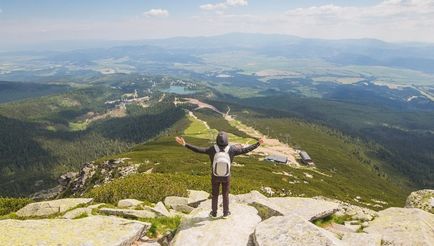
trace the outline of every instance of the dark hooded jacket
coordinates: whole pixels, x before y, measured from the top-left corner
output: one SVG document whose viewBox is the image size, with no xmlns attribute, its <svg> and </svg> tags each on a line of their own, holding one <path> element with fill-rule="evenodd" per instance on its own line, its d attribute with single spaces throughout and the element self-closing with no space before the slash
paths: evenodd
<svg viewBox="0 0 434 246">
<path fill-rule="evenodd" d="M 258 143 L 244 147 L 240 145 L 231 145 L 228 153 L 230 157 L 231 163 L 232 163 L 235 156 L 245 154 L 252 151 L 260 145 L 258 141 Z M 199 147 L 186 143 L 185 147 L 197 153 L 201 153 L 206 154 L 209 156 L 211 164 L 212 165 L 214 157 L 216 153 L 215 149 L 213 145 L 209 147 Z M 220 151 L 224 151 L 224 149 L 229 143 L 227 133 L 223 132 L 219 132 L 216 138 L 216 144 L 220 147 Z M 216 177 L 211 173 L 213 181 L 222 182 L 229 181 L 230 177 Z"/>
</svg>

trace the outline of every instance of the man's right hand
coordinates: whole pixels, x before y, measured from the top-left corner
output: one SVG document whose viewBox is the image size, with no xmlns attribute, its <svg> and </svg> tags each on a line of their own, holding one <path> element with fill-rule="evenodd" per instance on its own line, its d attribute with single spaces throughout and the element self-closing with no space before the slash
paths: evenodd
<svg viewBox="0 0 434 246">
<path fill-rule="evenodd" d="M 176 137 L 175 140 L 176 138 L 176 142 L 183 146 L 187 145 L 186 144 L 186 143 L 183 137 Z"/>
</svg>

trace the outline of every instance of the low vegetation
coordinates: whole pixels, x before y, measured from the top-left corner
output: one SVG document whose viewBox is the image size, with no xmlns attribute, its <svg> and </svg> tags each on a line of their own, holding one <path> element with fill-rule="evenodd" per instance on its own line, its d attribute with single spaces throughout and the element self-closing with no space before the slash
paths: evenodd
<svg viewBox="0 0 434 246">
<path fill-rule="evenodd" d="M 136 174 L 123 179 L 119 179 L 105 185 L 93 189 L 85 195 L 94 198 L 96 202 L 101 202 L 115 204 L 120 200 L 129 198 L 132 199 L 143 200 L 155 203 L 162 200 L 167 196 L 188 196 L 187 189 L 185 184 L 175 179 L 170 175 L 154 174 L 156 175 Z"/>
<path fill-rule="evenodd" d="M 0 216 L 6 215 L 17 211 L 33 201 L 32 199 L 24 198 L 0 198 Z"/>
<path fill-rule="evenodd" d="M 160 217 L 154 218 L 140 219 L 140 221 L 151 223 L 151 226 L 147 233 L 147 236 L 151 238 L 157 238 L 160 236 L 164 235 L 168 232 L 175 232 L 179 226 L 181 221 L 181 217 L 177 216 L 173 217 Z"/>
<path fill-rule="evenodd" d="M 351 220 L 351 216 L 347 215 L 343 216 L 337 216 L 333 214 L 324 218 L 323 218 L 313 221 L 314 224 L 320 227 L 326 227 L 331 224 L 333 223 L 340 224 L 344 224 L 345 221 L 347 221 Z"/>
</svg>

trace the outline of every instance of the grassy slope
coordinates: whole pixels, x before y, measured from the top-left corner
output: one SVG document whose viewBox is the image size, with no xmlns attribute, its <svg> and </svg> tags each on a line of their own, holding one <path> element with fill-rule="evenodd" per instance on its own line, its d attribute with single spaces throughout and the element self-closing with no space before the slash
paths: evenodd
<svg viewBox="0 0 434 246">
<path fill-rule="evenodd" d="M 362 196 L 361 201 L 373 205 L 372 199 L 382 200 L 388 202 L 388 206 L 403 206 L 407 193 L 393 184 L 381 178 L 366 165 L 357 160 L 348 152 L 349 148 L 358 147 L 349 145 L 338 137 L 326 132 L 316 130 L 314 125 L 299 124 L 289 125 L 293 130 L 316 135 L 315 139 L 306 138 L 301 144 L 306 147 L 315 159 L 320 171 L 330 176 L 322 175 L 315 171 L 306 169 L 295 169 L 258 160 L 256 156 L 237 157 L 235 161 L 243 166 L 234 166 L 232 172 L 233 177 L 231 187 L 234 194 L 247 192 L 254 189 L 259 190 L 263 187 L 267 186 L 272 188 L 276 191 L 276 195 L 311 196 L 321 195 L 338 199 L 361 205 L 367 205 L 358 203 L 353 200 L 356 196 Z M 172 132 L 167 136 L 159 138 L 152 142 L 138 146 L 130 152 L 121 154 L 113 157 L 126 157 L 131 158 L 130 162 L 141 163 L 140 171 L 145 171 L 153 168 L 153 174 L 140 174 L 117 181 L 115 185 L 108 185 L 96 188 L 89 193 L 96 196 L 96 200 L 113 202 L 133 194 L 137 194 L 137 190 L 122 189 L 122 194 L 118 194 L 115 200 L 105 200 L 105 193 L 110 193 L 122 187 L 127 187 L 136 179 L 149 179 L 162 173 L 169 174 L 175 185 L 180 183 L 187 189 L 200 189 L 210 191 L 210 166 L 208 157 L 204 155 L 199 155 L 177 145 L 173 139 L 176 132 Z M 193 137 L 186 135 L 187 142 L 204 146 L 210 145 L 210 139 Z M 141 197 L 153 197 L 148 188 L 139 191 Z M 201 125 L 193 121 L 192 125 L 199 131 Z M 292 177 L 274 173 L 283 172 L 291 173 Z M 182 124 L 185 128 L 187 123 L 184 119 Z M 310 174 L 314 177 L 309 179 L 306 174 Z M 328 149 L 321 147 L 327 145 Z"/>
</svg>

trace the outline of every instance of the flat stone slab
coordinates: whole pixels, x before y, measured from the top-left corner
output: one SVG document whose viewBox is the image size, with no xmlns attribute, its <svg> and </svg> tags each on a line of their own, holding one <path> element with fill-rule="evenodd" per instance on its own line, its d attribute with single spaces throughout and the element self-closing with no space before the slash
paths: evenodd
<svg viewBox="0 0 434 246">
<path fill-rule="evenodd" d="M 434 215 L 428 212 L 415 208 L 389 208 L 379 212 L 379 217 L 370 222 L 370 226 L 364 229 L 367 233 L 381 233 L 384 244 L 389 245 L 421 245 L 432 246 L 434 241 Z"/>
<path fill-rule="evenodd" d="M 15 213 L 20 217 L 29 217 L 36 216 L 34 217 L 41 216 L 39 217 L 48 216 L 58 213 L 62 213 L 68 210 L 77 206 L 91 203 L 93 200 L 93 198 L 68 198 L 64 199 L 60 199 L 56 200 L 33 203 L 27 205 Z"/>
<path fill-rule="evenodd" d="M 381 246 L 381 236 L 380 234 L 376 234 L 356 233 L 347 233 L 343 235 L 342 241 L 343 245 L 348 246 Z"/>
<path fill-rule="evenodd" d="M 108 215 L 112 215 L 124 217 L 133 218 L 155 218 L 156 216 L 157 215 L 153 212 L 149 210 L 143 210 L 123 209 L 103 208 L 99 209 L 99 211 L 100 213 Z"/>
<path fill-rule="evenodd" d="M 36 245 L 40 246 L 51 245 L 90 245 L 94 246 L 121 245 L 130 245 L 137 240 L 150 228 L 150 224 L 146 223 L 131 221 L 120 218 L 108 216 L 94 216 L 76 220 L 54 219 L 32 220 L 4 220 L 0 221 L 0 227 L 2 232 L 0 235 L 0 245 Z"/>
<path fill-rule="evenodd" d="M 304 218 L 296 215 L 288 215 L 284 216 L 275 216 L 263 221 L 257 225 L 254 236 L 254 243 L 258 246 L 281 246 L 296 245 L 311 246 L 325 245 L 330 246 L 337 245 L 341 245 L 340 240 L 334 236 L 331 232 L 316 226 Z"/>
<path fill-rule="evenodd" d="M 120 208 L 130 208 L 135 207 L 144 203 L 144 202 L 134 199 L 122 199 L 124 200 L 119 200 L 118 204 L 116 205 Z"/>
<path fill-rule="evenodd" d="M 333 214 L 339 210 L 339 204 L 337 203 L 326 201 L 309 198 L 287 197 L 279 197 L 277 198 L 268 198 L 269 201 L 274 204 L 279 208 L 281 208 L 277 211 L 284 215 L 292 214 L 296 214 L 307 220 L 312 221 L 322 218 L 326 217 Z"/>
<path fill-rule="evenodd" d="M 230 205 L 232 214 L 228 219 L 219 218 L 213 219 L 209 217 L 210 208 L 206 207 L 201 207 L 197 208 L 188 216 L 183 219 L 179 228 L 177 234 L 171 244 L 173 246 L 187 246 L 196 245 L 219 246 L 223 245 L 240 246 L 245 246 L 248 244 L 250 236 L 253 233 L 256 226 L 261 220 L 257 214 L 257 210 L 254 208 L 244 204 L 234 203 Z M 221 216 L 220 210 L 217 216 Z"/>
<path fill-rule="evenodd" d="M 171 216 L 171 213 L 170 213 L 162 202 L 158 202 L 153 208 L 151 208 L 152 211 L 156 213 L 157 213 L 157 215 L 169 217 Z"/>
<path fill-rule="evenodd" d="M 164 199 L 164 204 L 169 208 L 173 208 L 178 205 L 187 205 L 189 201 L 187 197 L 186 197 L 169 196 Z"/>
<path fill-rule="evenodd" d="M 74 219 L 82 215 L 82 214 L 91 215 L 92 211 L 92 208 L 87 207 L 85 208 L 77 208 L 66 213 L 62 216 L 62 218 L 69 219 Z"/>
</svg>

